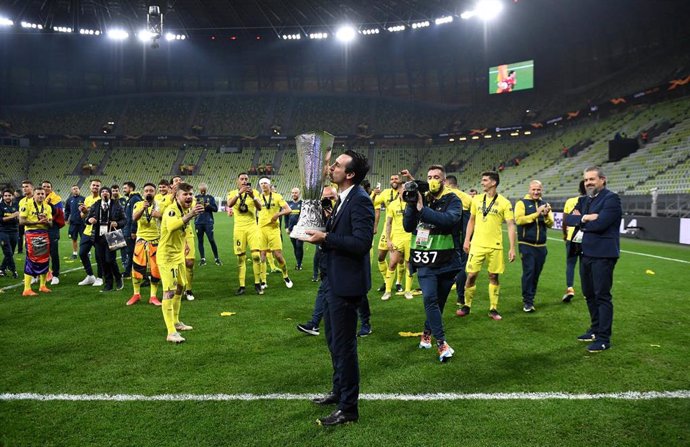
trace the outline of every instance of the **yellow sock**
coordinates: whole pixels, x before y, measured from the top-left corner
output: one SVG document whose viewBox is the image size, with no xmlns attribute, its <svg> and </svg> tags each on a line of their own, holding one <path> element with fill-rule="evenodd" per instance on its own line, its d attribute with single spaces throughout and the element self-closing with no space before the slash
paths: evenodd
<svg viewBox="0 0 690 447">
<path fill-rule="evenodd" d="M 275 270 L 276 268 L 273 255 L 269 252 L 268 254 L 267 252 L 266 258 L 268 265 L 269 266 L 271 271 Z M 265 277 L 264 280 L 265 282 Z"/>
<path fill-rule="evenodd" d="M 266 283 L 267 273 L 267 261 L 265 262 L 261 262 L 260 269 L 260 278 L 261 282 Z"/>
<path fill-rule="evenodd" d="M 186 288 L 187 292 L 192 290 L 192 285 L 194 274 L 194 270 L 193 265 L 190 267 L 186 267 Z"/>
<path fill-rule="evenodd" d="M 401 263 L 397 265 L 397 277 L 396 284 L 403 284 L 405 280 L 406 273 L 405 264 Z"/>
<path fill-rule="evenodd" d="M 246 262 L 246 255 L 242 254 L 244 255 L 238 255 L 237 260 L 238 258 L 238 276 L 239 286 L 241 287 L 245 287 L 246 277 L 246 271 L 247 267 Z"/>
<path fill-rule="evenodd" d="M 278 265 L 283 275 L 283 278 L 288 278 L 288 269 L 285 260 L 283 260 L 281 264 L 280 261 Z"/>
<path fill-rule="evenodd" d="M 260 257 L 259 253 L 252 253 L 253 272 L 254 276 L 254 283 L 256 284 L 260 283 L 261 266 L 262 264 L 260 260 Z"/>
<path fill-rule="evenodd" d="M 387 273 L 385 281 L 386 286 L 385 291 L 387 293 L 391 293 L 392 289 L 392 284 L 395 277 L 395 270 L 387 270 Z"/>
<path fill-rule="evenodd" d="M 135 295 L 138 294 L 140 294 L 140 289 L 142 281 L 142 279 L 140 278 L 138 278 L 133 275 L 132 277 L 133 287 L 133 291 Z"/>
<path fill-rule="evenodd" d="M 471 287 L 465 287 L 465 305 L 469 307 L 471 307 L 473 299 L 476 293 L 476 285 L 475 285 Z"/>
<path fill-rule="evenodd" d="M 405 285 L 405 292 L 411 292 L 413 281 L 413 277 L 411 274 L 407 274 L 406 276 Z"/>
<path fill-rule="evenodd" d="M 150 286 L 150 297 L 157 297 L 158 283 L 153 283 L 155 282 L 151 281 Z"/>
<path fill-rule="evenodd" d="M 41 288 L 46 287 L 46 282 L 47 274 L 41 274 L 43 275 L 39 275 L 39 283 Z"/>
<path fill-rule="evenodd" d="M 378 263 L 378 267 L 379 271 L 381 274 L 384 281 L 385 283 L 387 279 L 388 266 L 386 261 L 385 260 L 383 261 L 379 261 Z"/>
<path fill-rule="evenodd" d="M 174 325 L 174 314 L 173 299 L 163 299 L 162 302 L 162 306 L 161 306 L 165 323 L 168 333 L 168 335 L 172 334 L 176 332 Z"/>
<path fill-rule="evenodd" d="M 497 285 L 489 284 L 488 288 L 489 292 L 490 306 L 490 310 L 493 309 L 497 310 L 498 300 L 499 302 L 499 297 L 500 285 Z"/>
<path fill-rule="evenodd" d="M 29 274 L 24 274 L 24 291 L 28 291 L 31 290 L 31 284 L 32 276 L 28 275 Z"/>
<path fill-rule="evenodd" d="M 181 303 L 181 295 L 175 294 L 172 299 L 173 309 L 173 323 L 179 323 L 179 318 Z"/>
</svg>

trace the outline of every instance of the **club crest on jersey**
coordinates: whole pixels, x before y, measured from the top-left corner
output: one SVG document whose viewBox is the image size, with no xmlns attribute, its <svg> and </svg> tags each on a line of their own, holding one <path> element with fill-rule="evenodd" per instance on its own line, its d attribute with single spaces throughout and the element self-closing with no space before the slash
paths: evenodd
<svg viewBox="0 0 690 447">
<path fill-rule="evenodd" d="M 168 215 L 170 216 L 168 217 L 174 217 L 175 215 L 175 214 L 174 210 L 170 210 L 172 211 L 169 211 Z"/>
<path fill-rule="evenodd" d="M 24 212 L 26 211 L 26 207 L 22 207 L 21 211 Z"/>
</svg>

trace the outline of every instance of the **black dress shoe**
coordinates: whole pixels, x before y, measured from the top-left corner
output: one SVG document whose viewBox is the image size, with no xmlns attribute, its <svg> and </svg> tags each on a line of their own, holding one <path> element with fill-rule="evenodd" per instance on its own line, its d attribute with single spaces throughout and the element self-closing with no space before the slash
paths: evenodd
<svg viewBox="0 0 690 447">
<path fill-rule="evenodd" d="M 346 413 L 341 410 L 336 410 L 328 416 L 323 418 L 319 418 L 317 421 L 318 424 L 324 426 L 334 426 L 343 424 L 351 422 L 356 422 L 358 419 L 358 414 Z"/>
<path fill-rule="evenodd" d="M 339 401 L 339 397 L 334 394 L 335 393 L 330 392 L 329 393 L 323 396 L 312 399 L 312 403 L 319 405 L 328 405 L 337 404 Z"/>
</svg>

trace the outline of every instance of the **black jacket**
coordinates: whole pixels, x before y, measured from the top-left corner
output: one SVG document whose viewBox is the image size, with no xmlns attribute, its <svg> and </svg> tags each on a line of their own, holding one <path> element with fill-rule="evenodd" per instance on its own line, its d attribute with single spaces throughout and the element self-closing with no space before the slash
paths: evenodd
<svg viewBox="0 0 690 447">
<path fill-rule="evenodd" d="M 124 229 L 126 221 L 123 209 L 117 201 L 111 199 L 109 208 L 107 213 L 103 211 L 101 204 L 102 200 L 99 200 L 94 203 L 90 209 L 86 219 L 87 223 L 90 218 L 94 217 L 98 220 L 93 226 L 92 236 L 95 238 L 100 236 L 100 224 L 108 224 L 110 229 L 110 222 L 117 222 L 117 229 Z"/>
</svg>

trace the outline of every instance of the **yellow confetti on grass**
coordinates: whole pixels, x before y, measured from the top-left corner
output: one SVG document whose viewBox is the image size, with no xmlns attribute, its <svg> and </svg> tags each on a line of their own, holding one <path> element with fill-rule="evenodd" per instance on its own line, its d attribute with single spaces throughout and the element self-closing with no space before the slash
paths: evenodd
<svg viewBox="0 0 690 447">
<path fill-rule="evenodd" d="M 231 316 L 236 315 L 236 312 L 229 312 L 225 311 L 227 312 L 222 312 L 221 311 L 220 316 Z"/>
<path fill-rule="evenodd" d="M 402 337 L 418 337 L 424 334 L 423 333 L 423 332 L 399 332 L 399 335 Z"/>
<path fill-rule="evenodd" d="M 648 275 L 655 275 L 655 272 L 649 269 L 648 269 L 644 272 Z"/>
</svg>

